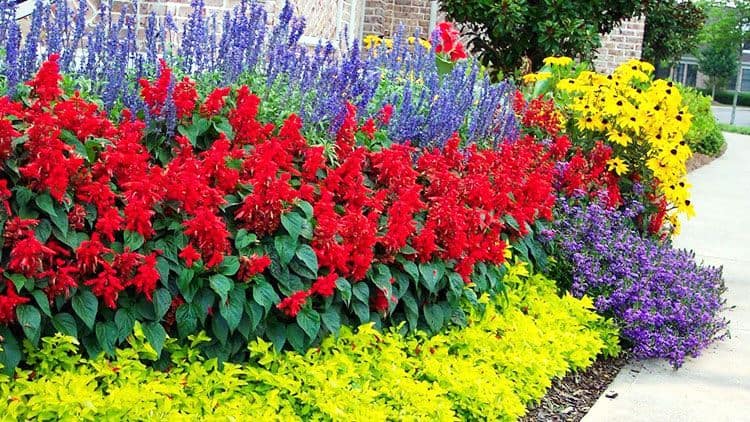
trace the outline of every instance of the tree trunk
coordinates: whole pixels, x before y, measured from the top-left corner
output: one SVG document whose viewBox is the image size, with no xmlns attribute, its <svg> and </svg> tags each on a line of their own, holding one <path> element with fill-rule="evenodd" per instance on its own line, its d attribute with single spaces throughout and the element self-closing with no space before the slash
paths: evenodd
<svg viewBox="0 0 750 422">
<path fill-rule="evenodd" d="M 716 84 L 717 83 L 713 83 L 712 86 L 711 98 L 713 102 L 715 100 Z"/>
</svg>

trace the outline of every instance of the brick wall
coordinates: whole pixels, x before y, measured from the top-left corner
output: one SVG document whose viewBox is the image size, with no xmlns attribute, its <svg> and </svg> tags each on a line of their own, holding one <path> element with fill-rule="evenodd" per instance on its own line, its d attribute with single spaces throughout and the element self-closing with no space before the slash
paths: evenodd
<svg viewBox="0 0 750 422">
<path fill-rule="evenodd" d="M 394 34 L 398 29 L 402 23 L 407 33 L 412 34 L 418 27 L 423 37 L 430 33 L 431 13 L 432 0 L 367 0 L 366 5 L 363 30 L 363 34 L 372 34 L 389 36 Z M 444 15 L 438 11 L 436 22 L 444 19 Z"/>
<path fill-rule="evenodd" d="M 594 61 L 594 65 L 597 71 L 608 73 L 615 69 L 618 65 L 630 59 L 641 57 L 643 37 L 645 26 L 644 18 L 640 18 L 623 22 L 623 23 L 608 34 L 602 35 L 602 46 L 596 53 L 596 58 Z"/>
</svg>

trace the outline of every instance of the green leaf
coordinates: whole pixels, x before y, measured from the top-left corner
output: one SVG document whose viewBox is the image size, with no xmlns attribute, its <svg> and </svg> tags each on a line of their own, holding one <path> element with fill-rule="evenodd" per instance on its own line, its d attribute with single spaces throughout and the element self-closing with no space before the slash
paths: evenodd
<svg viewBox="0 0 750 422">
<path fill-rule="evenodd" d="M 273 343 L 276 350 L 281 351 L 286 341 L 286 332 L 287 332 L 285 324 L 282 323 L 274 319 L 268 321 L 266 329 L 266 334 L 269 339 Z"/>
<path fill-rule="evenodd" d="M 234 332 L 237 328 L 241 320 L 245 302 L 245 290 L 234 288 L 229 294 L 229 299 L 226 301 L 221 301 L 219 304 L 219 309 L 221 316 L 223 316 L 231 332 Z"/>
<path fill-rule="evenodd" d="M 154 292 L 153 297 L 154 312 L 156 321 L 160 321 L 168 311 L 171 304 L 172 298 L 171 294 L 168 290 L 163 288 L 159 288 Z"/>
<path fill-rule="evenodd" d="M 419 268 L 414 262 L 406 260 L 403 260 L 401 263 L 405 272 L 416 282 L 418 282 L 420 278 L 419 275 Z"/>
<path fill-rule="evenodd" d="M 65 335 L 68 335 L 74 337 L 78 337 L 77 325 L 73 316 L 68 313 L 63 312 L 55 315 L 52 319 L 52 324 L 57 331 Z"/>
<path fill-rule="evenodd" d="M 11 274 L 6 276 L 6 278 L 10 279 L 14 285 L 17 291 L 20 291 L 29 281 L 29 279 L 21 274 Z"/>
<path fill-rule="evenodd" d="M 304 220 L 302 216 L 295 212 L 289 212 L 282 215 L 281 218 L 281 222 L 282 226 L 286 229 L 290 236 L 295 240 L 297 240 L 300 234 Z"/>
<path fill-rule="evenodd" d="M 34 344 L 38 342 L 41 330 L 41 315 L 39 311 L 36 307 L 29 305 L 21 305 L 16 308 L 16 313 L 17 319 L 26 337 Z"/>
<path fill-rule="evenodd" d="M 102 349 L 111 355 L 114 354 L 114 350 L 118 336 L 118 330 L 116 324 L 111 321 L 104 323 L 100 322 L 96 323 L 95 334 L 98 342 Z"/>
<path fill-rule="evenodd" d="M 450 272 L 448 277 L 451 290 L 459 297 L 461 296 L 463 291 L 465 287 L 465 284 L 462 278 L 458 273 L 454 272 Z"/>
<path fill-rule="evenodd" d="M 340 315 L 338 311 L 334 309 L 330 309 L 321 315 L 322 321 L 324 325 L 328 330 L 330 332 L 334 334 L 338 334 L 341 324 L 341 320 Z"/>
<path fill-rule="evenodd" d="M 51 312 L 49 304 L 49 299 L 43 291 L 39 290 L 32 291 L 32 296 L 33 296 L 40 309 L 43 313 L 49 317 L 52 317 Z"/>
<path fill-rule="evenodd" d="M 392 275 L 390 269 L 385 265 L 381 263 L 377 263 L 374 268 L 374 273 L 372 278 L 375 286 L 383 290 L 390 291 L 391 287 L 391 283 Z"/>
<path fill-rule="evenodd" d="M 52 232 L 52 228 L 50 222 L 45 219 L 40 220 L 35 229 L 35 234 L 37 239 L 42 243 L 46 243 L 50 236 Z"/>
<path fill-rule="evenodd" d="M 242 250 L 253 243 L 257 241 L 256 235 L 252 233 L 248 233 L 245 229 L 242 229 L 237 232 L 235 239 L 235 245 L 238 250 Z"/>
<path fill-rule="evenodd" d="M 64 209 L 59 209 L 57 214 L 49 216 L 52 222 L 60 231 L 63 236 L 67 237 L 68 235 L 69 224 L 68 220 L 68 216 Z"/>
<path fill-rule="evenodd" d="M 358 282 L 353 285 L 352 289 L 354 297 L 355 297 L 365 304 L 369 303 L 369 287 L 366 283 L 362 282 Z"/>
<path fill-rule="evenodd" d="M 271 285 L 271 284 L 265 281 L 263 281 L 253 286 L 253 298 L 255 302 L 264 308 L 266 312 L 272 308 L 276 304 L 280 302 L 280 299 L 278 295 Z"/>
<path fill-rule="evenodd" d="M 347 306 L 349 305 L 352 297 L 352 287 L 350 283 L 344 278 L 339 277 L 336 281 L 336 285 L 337 289 L 340 294 L 342 299 Z"/>
<path fill-rule="evenodd" d="M 317 257 L 314 251 L 311 246 L 306 244 L 301 244 L 296 252 L 296 256 L 302 261 L 309 270 L 316 274 L 318 270 L 318 262 Z"/>
<path fill-rule="evenodd" d="M 15 369 L 22 359 L 22 352 L 18 342 L 12 332 L 6 326 L 0 326 L 0 336 L 3 340 L 0 344 L 0 365 L 2 368 L 2 372 L 8 375 L 12 375 L 15 371 Z"/>
<path fill-rule="evenodd" d="M 304 352 L 305 340 L 305 333 L 298 325 L 294 324 L 290 324 L 286 326 L 286 338 L 289 343 L 293 348 L 296 352 L 300 353 Z"/>
<path fill-rule="evenodd" d="M 370 316 L 369 305 L 365 303 L 359 302 L 355 302 L 352 304 L 352 308 L 359 319 L 361 324 L 366 323 L 370 321 Z"/>
<path fill-rule="evenodd" d="M 125 229 L 124 234 L 124 247 L 128 247 L 131 251 L 135 251 L 141 247 L 145 241 L 142 235 L 137 232 L 133 232 Z"/>
<path fill-rule="evenodd" d="M 314 216 L 314 211 L 312 206 L 309 202 L 302 200 L 297 203 L 297 207 L 301 209 L 305 215 L 306 219 L 308 220 L 313 218 Z"/>
<path fill-rule="evenodd" d="M 274 246 L 279 256 L 281 264 L 285 266 L 289 264 L 294 256 L 297 248 L 297 241 L 291 237 L 286 235 L 282 235 L 274 237 Z"/>
<path fill-rule="evenodd" d="M 222 345 L 226 344 L 229 334 L 229 328 L 226 321 L 223 317 L 219 315 L 212 316 L 211 326 L 213 335 Z"/>
<path fill-rule="evenodd" d="M 438 282 L 443 278 L 445 268 L 443 264 L 437 263 L 423 263 L 419 265 L 419 270 L 421 275 L 421 279 L 425 287 L 432 293 L 436 293 L 437 289 Z"/>
<path fill-rule="evenodd" d="M 98 309 L 98 300 L 90 290 L 84 289 L 80 289 L 76 295 L 72 298 L 72 306 L 76 314 L 84 323 L 89 329 L 93 329 Z"/>
<path fill-rule="evenodd" d="M 438 304 L 428 304 L 424 306 L 424 311 L 425 319 L 428 325 L 432 330 L 434 332 L 438 332 L 442 328 L 444 323 L 444 319 L 443 308 Z"/>
<path fill-rule="evenodd" d="M 222 274 L 227 276 L 231 276 L 235 275 L 238 271 L 240 266 L 239 259 L 237 256 L 233 256 L 229 255 L 231 256 L 226 256 L 220 264 L 218 268 L 218 272 Z"/>
<path fill-rule="evenodd" d="M 117 337 L 119 341 L 124 341 L 132 332 L 134 326 L 135 320 L 131 313 L 124 309 L 118 309 L 115 315 L 114 319 L 117 330 Z"/>
<path fill-rule="evenodd" d="M 418 327 L 419 312 L 419 308 L 416 301 L 411 292 L 407 292 L 402 296 L 401 300 L 404 305 L 404 309 L 406 318 L 409 325 L 412 330 L 416 330 Z"/>
<path fill-rule="evenodd" d="M 167 335 L 166 331 L 160 323 L 156 322 L 146 322 L 142 324 L 144 334 L 147 340 L 151 345 L 154 349 L 159 356 L 166 340 Z"/>
<path fill-rule="evenodd" d="M 46 212 L 50 216 L 56 216 L 57 214 L 53 202 L 53 200 L 49 194 L 45 192 L 36 196 L 35 201 L 36 205 L 42 210 Z"/>
<path fill-rule="evenodd" d="M 194 270 L 188 269 L 183 269 L 178 275 L 177 282 L 177 286 L 180 292 L 184 298 L 188 303 L 191 303 L 199 287 L 198 283 L 193 283 L 194 274 Z"/>
<path fill-rule="evenodd" d="M 321 318 L 318 312 L 309 307 L 305 307 L 297 314 L 296 319 L 297 323 L 302 329 L 310 338 L 315 339 L 320 329 Z"/>
<path fill-rule="evenodd" d="M 221 274 L 213 274 L 209 279 L 209 284 L 211 288 L 220 298 L 222 302 L 226 301 L 228 296 L 229 291 L 232 290 L 234 284 L 231 279 Z"/>
<path fill-rule="evenodd" d="M 196 314 L 193 308 L 190 304 L 183 304 L 176 310 L 175 319 L 180 338 L 186 338 L 187 336 L 192 334 L 196 331 L 198 322 Z"/>
</svg>

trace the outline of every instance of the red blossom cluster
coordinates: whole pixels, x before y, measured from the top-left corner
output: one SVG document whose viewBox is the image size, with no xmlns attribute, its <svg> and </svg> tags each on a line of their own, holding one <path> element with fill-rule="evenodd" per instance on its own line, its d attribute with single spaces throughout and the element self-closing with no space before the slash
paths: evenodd
<svg viewBox="0 0 750 422">
<path fill-rule="evenodd" d="M 458 60 L 468 58 L 460 38 L 460 32 L 449 22 L 439 22 L 436 27 L 439 33 L 439 39 L 440 43 L 436 46 L 436 52 L 440 54 L 445 54 L 454 62 Z"/>
<path fill-rule="evenodd" d="M 534 128 L 541 129 L 547 135 L 555 137 L 558 136 L 562 128 L 562 116 L 556 107 L 553 99 L 549 99 L 545 100 L 542 95 L 527 101 L 521 91 L 516 91 L 513 103 L 514 111 L 520 118 L 522 125 L 527 128 Z"/>
<path fill-rule="evenodd" d="M 110 308 L 116 308 L 119 295 L 127 289 L 150 300 L 160 280 L 156 257 L 162 252 L 151 247 L 133 250 L 122 248 L 125 236 L 139 235 L 150 245 L 167 230 L 180 230 L 188 240 L 180 248 L 179 258 L 187 269 L 199 262 L 210 272 L 236 251 L 229 240 L 242 228 L 261 239 L 273 236 L 280 230 L 281 216 L 302 200 L 310 203 L 315 217 L 311 245 L 318 259 L 320 276 L 310 286 L 283 299 L 276 308 L 294 317 L 311 297 L 332 297 L 340 276 L 352 283 L 363 282 L 375 262 L 395 266 L 399 255 L 416 262 L 449 261 L 468 284 L 476 263 L 502 263 L 506 246 L 502 236 L 521 237 L 537 218 L 552 218 L 554 165 L 550 150 L 528 137 L 495 150 L 461 149 L 459 136 L 454 136 L 443 149 L 420 150 L 405 144 L 371 151 L 355 143 L 358 132 L 369 137 L 392 116 L 393 107 L 385 107 L 375 121 L 358 124 L 356 107 L 350 105 L 336 138 L 335 161 L 325 155 L 323 147 L 309 145 L 302 134 L 302 120 L 292 114 L 279 127 L 256 120 L 260 100 L 246 87 L 216 90 L 202 104 L 196 97 L 193 82 L 185 78 L 173 86 L 170 69 L 163 63 L 159 78 L 154 82 L 142 81 L 142 95 L 153 113 L 161 112 L 171 89 L 180 117 L 199 112 L 205 116 L 222 113 L 228 96 L 236 106 L 225 112 L 235 135 L 231 139 L 219 132 L 204 149 L 179 136 L 171 140 L 170 159 L 165 162 L 146 147 L 146 125 L 125 110 L 120 123 L 112 124 L 98 108 L 77 96 L 65 97 L 58 87 L 59 79 L 54 55 L 31 83 L 33 103 L 27 105 L 0 98 L 0 151 L 19 165 L 16 186 L 27 187 L 36 195 L 51 195 L 50 214 L 67 213 L 70 228 L 87 235 L 77 246 L 64 245 L 52 236 L 43 241 L 34 234 L 38 220 L 23 219 L 9 211 L 4 233 L 9 259 L 6 269 L 35 280 L 51 298 L 68 295 L 72 288 L 85 285 Z M 272 265 L 268 256 L 239 256 L 238 280 L 249 281 Z M 0 297 L 0 322 L 8 323 L 14 307 L 27 301 L 8 286 Z M 370 300 L 373 310 L 385 312 L 396 298 L 381 290 Z M 105 138 L 93 150 L 93 157 L 85 157 L 74 145 Z M 0 199 L 8 203 L 13 183 L 1 179 Z M 11 141 L 19 136 L 11 121 L 29 137 L 16 148 Z M 229 196 L 240 199 L 238 205 L 226 206 Z"/>
<path fill-rule="evenodd" d="M 559 190 L 566 195 L 571 195 L 575 192 L 583 193 L 591 197 L 600 197 L 605 196 L 608 207 L 615 207 L 623 204 L 619 185 L 620 179 L 614 172 L 607 169 L 607 162 L 612 156 L 612 149 L 599 140 L 588 155 L 584 155 L 579 147 L 567 162 L 559 175 Z"/>
</svg>

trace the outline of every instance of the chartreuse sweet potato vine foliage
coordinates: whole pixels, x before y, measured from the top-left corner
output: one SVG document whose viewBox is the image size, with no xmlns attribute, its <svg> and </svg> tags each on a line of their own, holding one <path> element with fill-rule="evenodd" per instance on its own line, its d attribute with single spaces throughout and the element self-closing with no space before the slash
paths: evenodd
<svg viewBox="0 0 750 422">
<path fill-rule="evenodd" d="M 618 353 L 617 329 L 591 311 L 591 301 L 558 296 L 554 283 L 540 276 L 525 277 L 525 266 L 513 266 L 507 279 L 510 294 L 502 306 L 485 295 L 478 300 L 480 306 L 467 308 L 467 328 L 454 328 L 432 337 L 421 334 L 404 336 L 398 329 L 376 331 L 370 322 L 355 331 L 343 327 L 337 337 L 329 337 L 305 354 L 276 352 L 271 342 L 252 340 L 247 347 L 250 363 L 243 365 L 227 363 L 220 370 L 216 359 L 206 359 L 197 349 L 212 340 L 203 333 L 190 335 L 186 346 L 168 338 L 162 350 L 170 354 L 169 371 L 159 371 L 147 364 L 159 356 L 150 344 L 140 323 L 126 339 L 132 347 L 118 350 L 113 358 L 80 359 L 78 341 L 60 334 L 42 339 L 38 350 L 30 350 L 28 358 L 35 371 L 19 370 L 15 382 L 0 379 L 0 411 L 8 418 L 49 420 L 154 419 L 182 417 L 255 417 L 285 420 L 389 420 L 409 418 L 437 420 L 514 420 L 525 413 L 525 406 L 541 398 L 553 378 L 589 365 L 598 353 Z"/>
</svg>

